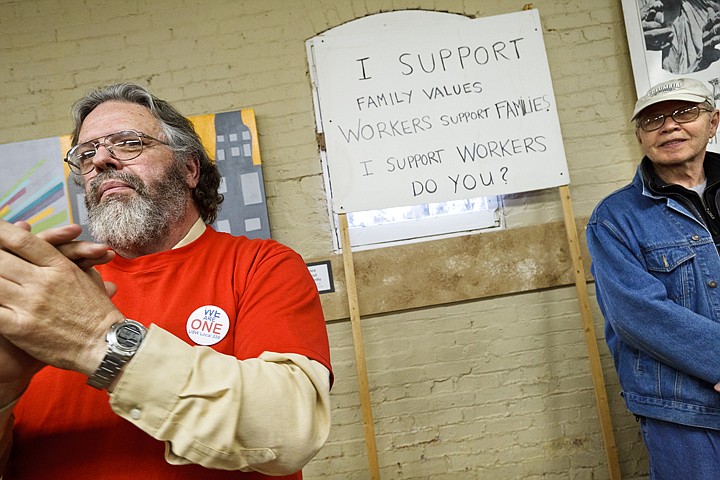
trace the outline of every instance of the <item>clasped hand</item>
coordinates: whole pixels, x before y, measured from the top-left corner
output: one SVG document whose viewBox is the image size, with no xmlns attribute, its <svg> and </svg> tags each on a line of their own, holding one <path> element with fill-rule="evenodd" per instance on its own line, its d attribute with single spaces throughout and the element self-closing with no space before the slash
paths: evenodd
<svg viewBox="0 0 720 480">
<path fill-rule="evenodd" d="M 110 325 L 125 318 L 109 300 L 115 289 L 114 285 L 104 283 L 93 266 L 109 262 L 115 254 L 105 245 L 75 240 L 82 231 L 78 225 L 59 227 L 34 236 L 26 223 L 11 224 L 0 220 L 0 400 L 25 387 L 33 375 L 46 364 L 90 375 L 100 363 L 106 348 L 104 337 Z"/>
</svg>

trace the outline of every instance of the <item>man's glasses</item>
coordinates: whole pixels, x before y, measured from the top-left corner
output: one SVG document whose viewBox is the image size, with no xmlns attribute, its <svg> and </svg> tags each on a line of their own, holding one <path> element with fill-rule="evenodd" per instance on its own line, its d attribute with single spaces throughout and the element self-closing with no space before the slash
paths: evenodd
<svg viewBox="0 0 720 480">
<path fill-rule="evenodd" d="M 659 114 L 647 117 L 641 118 L 638 122 L 639 127 L 646 132 L 654 131 L 660 128 L 664 125 L 666 118 L 671 117 L 676 123 L 680 124 L 692 122 L 698 118 L 701 112 L 709 112 L 713 110 L 702 108 L 698 105 L 694 106 L 680 108 L 667 115 L 663 114 Z"/>
<path fill-rule="evenodd" d="M 93 158 L 97 153 L 99 146 L 104 146 L 112 158 L 122 162 L 134 159 L 141 154 L 145 145 L 150 141 L 157 142 L 164 145 L 168 145 L 168 143 L 134 130 L 125 130 L 91 140 L 77 145 L 70 149 L 64 159 L 73 173 L 77 175 L 85 175 L 93 171 L 94 167 Z"/>
</svg>

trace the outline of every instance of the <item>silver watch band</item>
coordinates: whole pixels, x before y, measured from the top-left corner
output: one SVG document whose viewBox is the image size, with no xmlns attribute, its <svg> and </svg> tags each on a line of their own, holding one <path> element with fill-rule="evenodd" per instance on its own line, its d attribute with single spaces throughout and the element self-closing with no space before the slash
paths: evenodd
<svg viewBox="0 0 720 480">
<path fill-rule="evenodd" d="M 120 355 L 110 350 L 106 354 L 97 370 L 87 379 L 87 384 L 97 389 L 106 389 L 116 377 L 122 368 L 128 361 L 131 357 Z"/>
</svg>

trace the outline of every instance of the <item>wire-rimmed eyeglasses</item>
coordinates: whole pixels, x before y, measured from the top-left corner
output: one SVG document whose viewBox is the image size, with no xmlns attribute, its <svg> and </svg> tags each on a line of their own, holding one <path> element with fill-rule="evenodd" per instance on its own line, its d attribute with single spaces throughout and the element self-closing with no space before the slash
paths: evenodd
<svg viewBox="0 0 720 480">
<path fill-rule="evenodd" d="M 638 126 L 644 131 L 649 132 L 657 130 L 663 126 L 667 118 L 671 117 L 676 123 L 680 124 L 692 122 L 698 118 L 701 112 L 711 112 L 712 110 L 706 108 L 702 108 L 697 105 L 679 108 L 669 114 L 658 114 L 642 118 L 638 120 Z"/>
<path fill-rule="evenodd" d="M 93 159 L 101 145 L 105 147 L 111 157 L 121 162 L 131 160 L 139 156 L 142 152 L 145 145 L 150 141 L 158 142 L 163 145 L 168 145 L 168 143 L 137 131 L 131 130 L 124 130 L 104 136 L 76 145 L 68 151 L 64 159 L 73 173 L 77 175 L 85 175 L 91 172 L 95 167 Z"/>
</svg>

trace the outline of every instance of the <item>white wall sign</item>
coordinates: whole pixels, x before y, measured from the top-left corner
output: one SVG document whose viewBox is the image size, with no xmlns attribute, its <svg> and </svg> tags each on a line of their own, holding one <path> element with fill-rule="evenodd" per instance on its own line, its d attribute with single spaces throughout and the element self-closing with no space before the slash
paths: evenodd
<svg viewBox="0 0 720 480">
<path fill-rule="evenodd" d="M 459 15 L 422 11 L 400 11 L 374 15 L 350 22 L 308 41 L 312 77 L 316 85 L 318 123 L 325 136 L 328 168 L 335 212 L 351 212 L 527 191 L 569 184 L 568 172 L 538 12 L 533 10 L 473 20 Z"/>
</svg>

